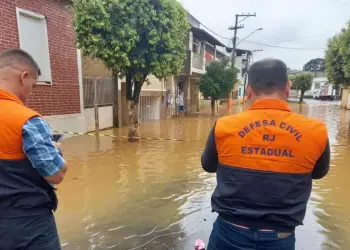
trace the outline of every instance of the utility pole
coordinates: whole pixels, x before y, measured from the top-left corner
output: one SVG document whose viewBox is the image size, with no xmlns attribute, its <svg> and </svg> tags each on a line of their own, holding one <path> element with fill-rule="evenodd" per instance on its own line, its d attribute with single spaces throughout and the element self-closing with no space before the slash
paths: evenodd
<svg viewBox="0 0 350 250">
<path fill-rule="evenodd" d="M 243 14 L 236 14 L 235 22 L 235 26 L 232 27 L 231 25 L 229 28 L 229 30 L 234 30 L 234 36 L 232 40 L 233 44 L 232 57 L 232 63 L 231 67 L 234 68 L 235 66 L 236 49 L 237 39 L 237 30 L 245 27 L 242 25 L 238 26 L 239 22 L 239 18 L 242 17 L 247 17 L 245 18 L 252 17 L 256 17 L 256 13 L 252 14 L 248 13 L 249 14 L 245 14 L 241 13 Z"/>
<path fill-rule="evenodd" d="M 249 14 L 245 14 L 241 13 L 243 14 L 236 14 L 235 22 L 235 26 L 231 27 L 230 25 L 229 30 L 234 30 L 234 36 L 232 40 L 233 45 L 232 54 L 231 68 L 234 69 L 235 67 L 236 52 L 237 36 L 237 30 L 245 27 L 242 25 L 238 26 L 239 22 L 239 18 L 242 17 L 248 18 L 249 17 L 256 17 L 256 13 L 252 14 L 248 13 Z M 228 113 L 229 115 L 232 114 L 232 107 L 233 91 L 229 94 L 228 101 Z"/>
</svg>

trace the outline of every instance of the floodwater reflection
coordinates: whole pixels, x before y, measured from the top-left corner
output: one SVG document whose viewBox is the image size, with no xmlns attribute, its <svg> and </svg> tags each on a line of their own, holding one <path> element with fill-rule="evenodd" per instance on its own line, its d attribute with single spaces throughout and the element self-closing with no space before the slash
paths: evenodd
<svg viewBox="0 0 350 250">
<path fill-rule="evenodd" d="M 58 193 L 60 201 L 59 209 L 56 216 L 63 249 L 180 249 L 193 249 L 194 240 L 199 237 L 207 241 L 216 215 L 211 213 L 210 198 L 216 184 L 215 176 L 203 172 L 200 165 L 200 158 L 208 133 L 216 119 L 206 115 L 151 122 L 141 125 L 140 136 L 187 139 L 186 142 L 143 140 L 138 143 L 130 144 L 124 139 L 105 137 L 82 136 L 68 139 L 63 142 L 64 154 L 70 164 L 70 170 L 64 183 L 59 188 Z M 297 229 L 297 249 L 350 249 L 350 200 L 347 193 L 350 188 L 350 166 L 349 127 L 350 113 L 340 109 L 339 104 L 314 102 L 305 105 L 291 104 L 294 111 L 324 120 L 328 126 L 332 152 L 331 173 L 323 180 L 315 182 L 304 226 Z M 108 134 L 127 135 L 127 129 L 104 131 Z"/>
</svg>

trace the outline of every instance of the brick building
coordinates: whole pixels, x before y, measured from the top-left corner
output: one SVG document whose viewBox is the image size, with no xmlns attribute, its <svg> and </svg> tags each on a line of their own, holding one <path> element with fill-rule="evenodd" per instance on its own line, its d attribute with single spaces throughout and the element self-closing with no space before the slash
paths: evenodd
<svg viewBox="0 0 350 250">
<path fill-rule="evenodd" d="M 79 77 L 79 60 L 80 56 L 75 45 L 75 34 L 72 24 L 72 14 L 70 10 L 71 4 L 70 0 L 23 0 L 19 1 L 11 0 L 2 0 L 0 6 L 0 51 L 9 48 L 14 48 L 18 47 L 23 49 L 30 53 L 38 63 L 41 69 L 42 74 L 27 105 L 47 117 L 47 119 L 55 129 L 61 129 L 79 131 L 84 130 L 84 118 L 82 114 L 81 89 L 81 77 Z"/>
</svg>

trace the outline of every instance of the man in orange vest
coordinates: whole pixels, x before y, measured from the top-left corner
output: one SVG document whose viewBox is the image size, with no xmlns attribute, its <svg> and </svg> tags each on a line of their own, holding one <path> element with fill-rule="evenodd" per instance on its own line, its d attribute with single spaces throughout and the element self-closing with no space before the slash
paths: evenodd
<svg viewBox="0 0 350 250">
<path fill-rule="evenodd" d="M 49 125 L 37 112 L 26 107 L 25 105 L 40 74 L 39 66 L 29 54 L 19 49 L 9 49 L 0 54 L 0 177 L 0 250 L 22 249 L 33 250 L 57 250 L 61 248 L 53 214 L 57 207 L 57 198 L 55 192 L 54 184 L 59 184 L 63 179 L 67 170 L 67 166 L 58 147 L 53 141 Z"/>
<path fill-rule="evenodd" d="M 288 80 L 287 67 L 282 61 L 273 59 L 266 59 L 254 63 L 249 70 L 249 79 L 247 89 L 247 96 L 251 104 L 245 112 L 219 119 L 210 133 L 205 150 L 202 156 L 202 166 L 206 172 L 217 173 L 217 186 L 212 196 L 212 211 L 219 213 L 209 240 L 208 250 L 257 250 L 261 249 L 288 250 L 295 250 L 295 228 L 303 223 L 307 204 L 311 192 L 313 179 L 322 179 L 329 171 L 330 153 L 327 129 L 324 123 L 318 120 L 308 118 L 292 112 L 286 101 L 289 95 L 291 84 Z"/>
</svg>

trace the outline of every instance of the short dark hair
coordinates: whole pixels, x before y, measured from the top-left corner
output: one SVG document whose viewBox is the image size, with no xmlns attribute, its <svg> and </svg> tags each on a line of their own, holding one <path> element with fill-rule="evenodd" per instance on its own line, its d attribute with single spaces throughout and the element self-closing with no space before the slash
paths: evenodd
<svg viewBox="0 0 350 250">
<path fill-rule="evenodd" d="M 8 49 L 0 53 L 0 69 L 5 67 L 10 66 L 17 64 L 22 64 L 26 66 L 28 66 L 38 73 L 39 77 L 41 74 L 41 72 L 39 67 L 37 63 L 31 55 L 25 51 L 21 49 L 15 48 L 11 48 L 13 49 Z"/>
<path fill-rule="evenodd" d="M 248 83 L 254 92 L 258 94 L 269 94 L 278 91 L 283 91 L 288 83 L 288 72 L 286 64 L 282 60 L 268 58 L 256 62 L 252 64 L 249 70 L 248 77 Z"/>
</svg>

